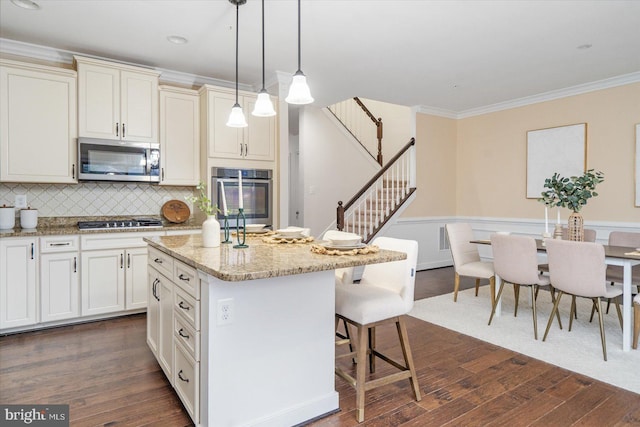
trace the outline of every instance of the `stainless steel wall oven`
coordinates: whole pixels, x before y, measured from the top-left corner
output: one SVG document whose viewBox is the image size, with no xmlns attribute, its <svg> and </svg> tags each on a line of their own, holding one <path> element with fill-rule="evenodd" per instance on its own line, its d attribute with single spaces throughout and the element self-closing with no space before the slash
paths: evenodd
<svg viewBox="0 0 640 427">
<path fill-rule="evenodd" d="M 269 169 L 241 169 L 212 167 L 211 197 L 212 203 L 217 204 L 221 212 L 223 207 L 221 188 L 223 182 L 229 218 L 230 227 L 236 227 L 236 216 L 238 212 L 238 194 L 239 174 L 242 174 L 243 205 L 247 224 L 265 224 L 269 226 L 273 226 L 273 171 Z M 217 215 L 221 222 L 224 218 L 222 212 Z"/>
</svg>

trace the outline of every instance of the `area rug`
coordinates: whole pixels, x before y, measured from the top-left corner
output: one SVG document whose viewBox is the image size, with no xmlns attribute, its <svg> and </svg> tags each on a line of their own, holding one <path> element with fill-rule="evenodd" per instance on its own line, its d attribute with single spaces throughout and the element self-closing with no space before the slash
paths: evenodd
<svg viewBox="0 0 640 427">
<path fill-rule="evenodd" d="M 413 309 L 409 314 L 414 317 L 446 328 L 593 378 L 600 381 L 640 394 L 640 349 L 622 352 L 622 334 L 614 305 L 605 316 L 605 330 L 608 362 L 603 357 L 597 317 L 590 324 L 591 301 L 583 298 L 577 298 L 578 319 L 573 322 L 572 330 L 568 332 L 568 320 L 571 298 L 566 295 L 561 299 L 560 308 L 563 330 L 559 329 L 556 319 L 552 325 L 546 341 L 542 339 L 552 307 L 549 291 L 540 291 L 537 303 L 538 327 L 538 340 L 534 340 L 529 288 L 522 288 L 517 318 L 513 316 L 515 303 L 512 285 L 505 285 L 502 301 L 502 315 L 496 318 L 488 325 L 491 310 L 488 288 L 482 287 L 478 297 L 474 296 L 474 288 L 459 292 L 457 302 L 453 303 L 453 294 L 448 294 L 416 301 Z"/>
</svg>

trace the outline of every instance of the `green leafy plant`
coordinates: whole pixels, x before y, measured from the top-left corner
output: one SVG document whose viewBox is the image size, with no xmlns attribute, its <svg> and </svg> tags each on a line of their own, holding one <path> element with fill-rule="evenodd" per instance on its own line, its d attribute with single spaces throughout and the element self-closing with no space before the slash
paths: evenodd
<svg viewBox="0 0 640 427">
<path fill-rule="evenodd" d="M 213 205 L 206 192 L 206 186 L 203 182 L 199 182 L 196 188 L 200 191 L 199 196 L 185 196 L 186 200 L 192 203 L 197 207 L 204 213 L 209 216 L 221 211 L 217 208 L 217 205 Z"/>
<path fill-rule="evenodd" d="M 596 197 L 599 194 L 594 190 L 598 184 L 604 181 L 604 173 L 590 169 L 581 176 L 563 177 L 556 173 L 550 178 L 545 179 L 544 188 L 549 189 L 541 193 L 542 197 L 537 200 L 550 207 L 556 206 L 569 208 L 574 212 L 579 212 L 583 206 L 585 206 L 590 198 Z"/>
</svg>

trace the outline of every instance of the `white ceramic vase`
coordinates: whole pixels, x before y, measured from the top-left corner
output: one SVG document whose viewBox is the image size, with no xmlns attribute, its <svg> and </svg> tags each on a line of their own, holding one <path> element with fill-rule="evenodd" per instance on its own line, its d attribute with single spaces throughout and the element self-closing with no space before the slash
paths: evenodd
<svg viewBox="0 0 640 427">
<path fill-rule="evenodd" d="M 212 248 L 219 247 L 221 243 L 220 234 L 220 224 L 216 219 L 215 215 L 208 215 L 206 220 L 202 223 L 202 237 L 203 247 Z"/>
</svg>

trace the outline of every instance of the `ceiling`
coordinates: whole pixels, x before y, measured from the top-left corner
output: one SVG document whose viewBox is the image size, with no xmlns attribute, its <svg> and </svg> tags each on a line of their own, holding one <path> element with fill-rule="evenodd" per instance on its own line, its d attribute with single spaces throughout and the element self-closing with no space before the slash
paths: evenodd
<svg viewBox="0 0 640 427">
<path fill-rule="evenodd" d="M 519 1 L 303 0 L 302 5 L 302 65 L 318 107 L 356 96 L 407 106 L 421 106 L 454 114 L 630 74 L 640 82 L 640 0 Z M 0 0 L 0 38 L 6 39 L 232 82 L 235 78 L 235 7 L 227 0 L 35 0 L 41 7 L 38 11 L 19 8 L 9 0 Z M 297 2 L 293 0 L 265 0 L 266 78 L 268 87 L 277 82 L 276 71 L 292 73 L 297 70 Z M 261 1 L 249 0 L 239 10 L 239 82 L 259 90 L 261 86 Z M 178 35 L 189 39 L 187 44 L 178 45 L 167 42 L 168 35 Z"/>
</svg>

